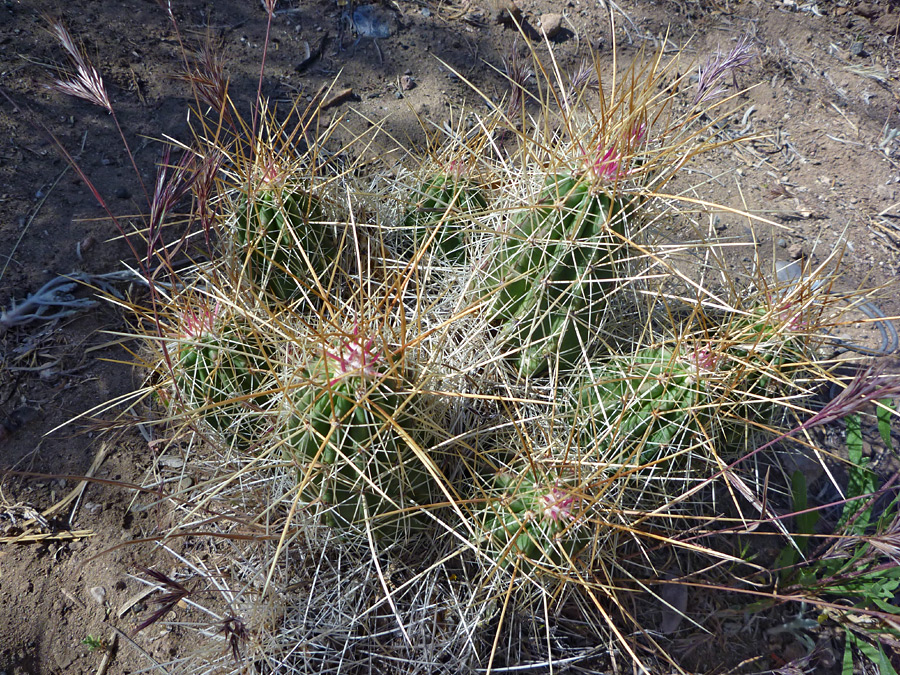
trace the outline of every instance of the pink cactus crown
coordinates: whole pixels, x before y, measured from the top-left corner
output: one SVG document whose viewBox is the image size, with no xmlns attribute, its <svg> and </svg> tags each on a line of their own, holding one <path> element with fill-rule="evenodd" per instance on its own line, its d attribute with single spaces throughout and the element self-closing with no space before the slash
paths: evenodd
<svg viewBox="0 0 900 675">
<path fill-rule="evenodd" d="M 323 353 L 328 362 L 329 372 L 334 372 L 336 376 L 329 381 L 330 385 L 347 376 L 356 376 L 368 379 L 379 377 L 380 373 L 376 366 L 381 356 L 373 349 L 375 342 L 374 338 L 365 339 L 360 335 L 356 326 L 349 340 L 340 345 L 336 352 L 323 349 Z"/>
<path fill-rule="evenodd" d="M 634 169 L 624 168 L 624 163 L 635 147 L 642 143 L 646 136 L 647 130 L 646 123 L 642 122 L 633 126 L 624 141 L 625 152 L 620 151 L 619 144 L 614 143 L 607 148 L 600 144 L 593 153 L 589 153 L 587 159 L 589 169 L 597 179 L 608 181 L 614 181 L 628 176 L 634 173 Z"/>
</svg>

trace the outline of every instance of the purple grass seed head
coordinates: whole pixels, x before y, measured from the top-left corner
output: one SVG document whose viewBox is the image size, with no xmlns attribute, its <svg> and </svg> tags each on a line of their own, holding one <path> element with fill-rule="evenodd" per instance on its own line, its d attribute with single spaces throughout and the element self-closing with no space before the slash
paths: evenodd
<svg viewBox="0 0 900 675">
<path fill-rule="evenodd" d="M 713 100 L 723 94 L 726 90 L 726 86 L 722 81 L 726 75 L 731 74 L 735 88 L 737 88 L 736 73 L 749 64 L 754 54 L 749 40 L 746 35 L 741 37 L 731 51 L 726 54 L 718 50 L 712 56 L 708 57 L 704 65 L 699 69 L 697 91 L 693 103 L 697 105 Z"/>
</svg>

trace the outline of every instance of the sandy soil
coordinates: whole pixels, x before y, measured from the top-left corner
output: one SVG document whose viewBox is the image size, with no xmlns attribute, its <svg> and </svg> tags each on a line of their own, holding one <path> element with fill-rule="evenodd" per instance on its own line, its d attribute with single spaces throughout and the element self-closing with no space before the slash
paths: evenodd
<svg viewBox="0 0 900 675">
<path fill-rule="evenodd" d="M 900 123 L 897 48 L 899 8 L 889 1 L 716 0 L 623 1 L 615 15 L 621 59 L 661 46 L 699 56 L 748 35 L 758 53 L 738 84 L 755 87 L 739 98 L 728 128 L 761 136 L 745 145 L 706 157 L 682 180 L 705 182 L 705 196 L 733 208 L 754 210 L 780 223 L 782 228 L 749 227 L 746 220 L 723 211 L 712 224 L 720 234 L 758 244 L 763 260 L 807 256 L 814 264 L 843 249 L 841 290 L 895 283 L 900 263 Z M 151 484 L 154 451 L 116 407 L 105 405 L 140 386 L 140 374 L 130 364 L 127 318 L 112 305 L 103 302 L 65 319 L 10 326 L 0 337 L 0 467 L 29 474 L 3 474 L 0 488 L 0 671 L 6 673 L 96 673 L 101 657 L 81 643 L 89 635 L 108 638 L 111 623 L 128 634 L 148 606 L 143 602 L 121 611 L 142 587 L 131 575 L 157 562 L 151 543 L 132 543 L 154 531 L 166 517 L 160 509 L 132 506 L 133 492 L 112 483 Z M 187 140 L 190 91 L 183 79 L 178 38 L 161 7 L 149 1 L 5 0 L 0 11 L 0 307 L 8 308 L 58 275 L 79 271 L 98 274 L 119 270 L 133 258 L 104 212 L 57 148 L 62 145 L 97 186 L 110 210 L 129 224 L 147 210 L 147 202 L 110 117 L 100 109 L 49 90 L 50 64 L 63 62 L 63 53 L 49 33 L 44 15 L 60 17 L 103 74 L 145 186 L 151 186 L 163 136 Z M 261 90 L 280 105 L 309 100 L 325 84 L 353 91 L 331 111 L 344 115 L 351 130 L 382 119 L 386 138 L 370 152 L 383 152 L 393 138 L 404 144 L 422 140 L 418 117 L 441 123 L 465 103 L 481 107 L 463 77 L 498 99 L 507 87 L 495 69 L 517 44 L 515 29 L 500 22 L 502 3 L 395 2 L 379 8 L 390 24 L 390 37 L 354 42 L 333 0 L 279 2 Z M 259 2 L 177 0 L 172 3 L 184 41 L 221 43 L 235 101 L 254 101 L 267 22 Z M 593 48 L 602 62 L 610 62 L 613 38 L 602 2 L 522 0 L 518 3 L 529 31 L 539 28 L 543 14 L 560 13 L 565 18 L 552 46 L 563 68 L 572 68 Z M 155 630 L 121 643 L 107 673 L 134 672 L 149 665 L 140 650 L 165 657 L 181 648 L 177 635 Z M 694 665 L 704 671 L 772 651 L 772 645 L 756 644 L 725 653 L 714 643 Z M 74 501 L 48 512 L 80 484 L 73 478 L 90 472 L 95 478 Z M 885 314 L 900 315 L 896 285 L 877 300 Z M 306 49 L 322 44 L 321 56 L 300 72 Z M 47 513 L 44 524 L 25 525 L 37 512 Z M 120 293 L 140 292 L 119 283 Z"/>
</svg>

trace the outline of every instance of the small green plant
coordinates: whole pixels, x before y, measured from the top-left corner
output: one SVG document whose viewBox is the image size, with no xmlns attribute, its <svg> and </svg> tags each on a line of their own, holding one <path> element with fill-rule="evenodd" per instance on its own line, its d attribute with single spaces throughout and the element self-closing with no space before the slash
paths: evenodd
<svg viewBox="0 0 900 675">
<path fill-rule="evenodd" d="M 847 467 L 848 481 L 841 514 L 834 528 L 833 543 L 814 552 L 805 562 L 800 559 L 810 553 L 810 545 L 819 520 L 817 511 L 809 508 L 805 477 L 799 472 L 793 476 L 793 495 L 796 533 L 793 544 L 784 548 L 774 564 L 780 570 L 785 594 L 802 595 L 808 602 L 820 607 L 819 622 L 839 625 L 844 630 L 845 647 L 842 665 L 842 675 L 852 675 L 857 654 L 877 666 L 883 674 L 897 675 L 886 648 L 900 644 L 900 609 L 895 602 L 900 587 L 900 566 L 896 564 L 900 551 L 895 540 L 900 527 L 900 495 L 896 495 L 877 515 L 873 507 L 880 494 L 874 473 L 864 455 L 860 413 L 846 416 Z M 891 400 L 877 401 L 877 422 L 882 439 L 887 447 L 891 448 Z"/>
<path fill-rule="evenodd" d="M 94 636 L 90 634 L 80 642 L 87 647 L 89 651 L 101 653 L 106 653 L 109 649 L 109 645 L 106 639 Z"/>
</svg>

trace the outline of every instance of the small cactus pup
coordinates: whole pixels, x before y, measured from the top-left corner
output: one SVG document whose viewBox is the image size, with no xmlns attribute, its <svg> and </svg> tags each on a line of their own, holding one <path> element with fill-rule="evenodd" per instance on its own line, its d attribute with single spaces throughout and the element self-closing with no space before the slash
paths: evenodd
<svg viewBox="0 0 900 675">
<path fill-rule="evenodd" d="M 412 252 L 417 255 L 425 246 L 451 264 L 467 264 L 476 217 L 487 209 L 486 190 L 466 175 L 466 169 L 459 159 L 450 162 L 446 171 L 433 173 L 427 176 L 424 181 L 413 193 L 414 204 L 408 211 L 404 220 L 404 228 L 412 240 Z"/>
<path fill-rule="evenodd" d="M 677 349 L 651 348 L 612 358 L 591 370 L 575 384 L 575 409 L 574 413 L 575 441 L 579 447 L 579 454 L 615 472 L 627 472 L 652 463 L 654 467 L 672 461 L 684 452 L 701 447 L 709 440 L 712 402 L 704 380 L 707 373 L 695 359 Z"/>
<path fill-rule="evenodd" d="M 332 227 L 325 219 L 324 201 L 314 194 L 313 182 L 304 172 L 298 177 L 295 171 L 282 168 L 272 159 L 261 171 L 242 188 L 236 202 L 233 230 L 237 260 L 245 278 L 277 300 L 288 302 L 305 295 L 325 273 L 336 257 L 336 249 Z"/>
<path fill-rule="evenodd" d="M 267 350 L 260 340 L 260 335 L 244 322 L 228 315 L 217 301 L 211 307 L 207 304 L 197 304 L 181 313 L 174 339 L 165 341 L 169 352 L 176 400 L 187 417 L 199 417 L 215 429 L 230 436 L 242 446 L 256 440 L 264 423 L 262 419 L 265 406 L 269 397 L 263 392 L 268 368 Z"/>
<path fill-rule="evenodd" d="M 387 359 L 375 349 L 374 340 L 354 333 L 334 348 L 325 348 L 295 374 L 294 383 L 285 392 L 288 414 L 284 437 L 285 452 L 298 467 L 298 480 L 307 502 L 323 504 L 325 523 L 343 531 L 362 533 L 368 528 L 378 537 L 395 537 L 401 530 L 419 526 L 417 508 L 430 503 L 430 474 L 410 445 L 418 442 L 411 415 L 401 410 L 405 397 L 396 366 L 387 372 L 380 371 Z"/>
<path fill-rule="evenodd" d="M 553 471 L 544 472 L 537 465 L 519 470 L 504 471 L 497 474 L 487 492 L 484 503 L 476 513 L 479 534 L 500 567 L 506 568 L 513 564 L 526 565 L 530 568 L 551 570 L 574 559 L 586 544 L 583 519 L 580 510 L 581 500 L 574 486 L 567 481 L 552 477 Z"/>
<path fill-rule="evenodd" d="M 483 264 L 485 282 L 480 289 L 491 321 L 500 325 L 500 340 L 514 349 L 512 357 L 520 376 L 537 375 L 557 364 L 561 371 L 570 371 L 579 364 L 600 323 L 606 302 L 621 271 L 620 263 L 627 249 L 627 224 L 635 209 L 636 196 L 625 191 L 623 179 L 632 172 L 624 170 L 627 155 L 610 148 L 588 159 L 579 170 L 551 171 L 546 174 L 535 204 L 518 210 Z M 631 148 L 643 139 L 643 131 L 631 133 L 628 142 Z"/>
<path fill-rule="evenodd" d="M 809 385 L 800 384 L 798 390 L 791 383 L 800 375 L 800 380 L 808 383 L 816 370 L 814 348 L 816 333 L 822 334 L 822 305 L 813 297 L 802 298 L 799 294 L 771 294 L 762 298 L 752 298 L 750 307 L 734 313 L 721 322 L 717 330 L 700 341 L 695 352 L 698 361 L 709 371 L 714 371 L 718 379 L 731 394 L 732 403 L 729 411 L 732 422 L 725 426 L 730 436 L 741 438 L 746 434 L 744 421 L 751 420 L 765 424 L 771 422 L 778 409 L 777 399 L 793 388 L 795 394 Z"/>
</svg>

